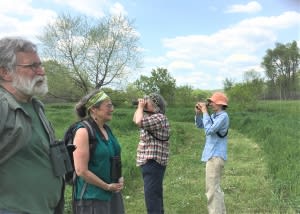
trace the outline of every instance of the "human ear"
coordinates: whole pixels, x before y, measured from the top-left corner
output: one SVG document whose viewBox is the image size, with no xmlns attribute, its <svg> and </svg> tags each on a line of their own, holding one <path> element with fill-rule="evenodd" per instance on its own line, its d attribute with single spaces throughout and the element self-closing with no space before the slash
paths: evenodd
<svg viewBox="0 0 300 214">
<path fill-rule="evenodd" d="M 6 68 L 0 67 L 0 78 L 5 81 L 12 81 L 12 76 L 10 72 L 8 72 Z"/>
</svg>

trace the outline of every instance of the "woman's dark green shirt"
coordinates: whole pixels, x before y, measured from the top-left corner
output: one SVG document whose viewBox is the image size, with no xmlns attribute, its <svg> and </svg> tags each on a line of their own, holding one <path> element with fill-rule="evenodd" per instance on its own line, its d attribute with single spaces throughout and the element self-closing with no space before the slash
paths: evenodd
<svg viewBox="0 0 300 214">
<path fill-rule="evenodd" d="M 108 140 L 106 140 L 100 135 L 99 131 L 96 132 L 96 136 L 97 142 L 95 150 L 94 150 L 89 162 L 88 165 L 89 170 L 92 172 L 105 182 L 107 183 L 111 183 L 110 168 L 111 170 L 111 159 L 113 156 L 120 155 L 121 151 L 120 145 L 117 139 L 113 134 L 109 128 L 107 128 Z M 108 201 L 111 199 L 112 193 L 103 189 L 88 183 L 85 190 L 83 194 L 82 191 L 83 187 L 86 182 L 79 176 L 76 181 L 75 199 L 78 200 L 82 199 L 87 200 L 99 200 Z M 83 128 L 82 126 L 78 128 Z"/>
</svg>

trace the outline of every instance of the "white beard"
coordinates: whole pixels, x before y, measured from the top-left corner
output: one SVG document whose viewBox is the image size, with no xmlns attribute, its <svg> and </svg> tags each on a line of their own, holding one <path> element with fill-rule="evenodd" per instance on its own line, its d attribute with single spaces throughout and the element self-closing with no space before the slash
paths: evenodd
<svg viewBox="0 0 300 214">
<path fill-rule="evenodd" d="M 27 96 L 32 96 L 36 95 L 37 96 L 41 96 L 45 95 L 48 91 L 47 77 L 45 76 L 37 76 L 33 79 L 32 80 L 28 78 L 24 78 L 24 76 L 21 76 L 16 74 L 17 75 L 14 75 L 13 81 L 12 83 L 15 88 L 24 94 L 29 95 Z"/>
</svg>

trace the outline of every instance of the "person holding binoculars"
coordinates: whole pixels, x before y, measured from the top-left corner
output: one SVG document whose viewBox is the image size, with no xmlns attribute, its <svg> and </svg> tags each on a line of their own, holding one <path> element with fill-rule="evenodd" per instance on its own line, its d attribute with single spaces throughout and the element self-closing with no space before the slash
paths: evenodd
<svg viewBox="0 0 300 214">
<path fill-rule="evenodd" d="M 170 130 L 168 118 L 165 116 L 166 104 L 164 98 L 160 95 L 156 93 L 153 93 L 143 98 L 138 99 L 137 108 L 134 114 L 133 121 L 140 129 L 140 139 L 137 150 L 137 155 L 136 164 L 141 168 L 144 184 L 144 194 L 147 211 L 148 214 L 164 214 L 163 195 L 163 180 L 169 156 L 169 136 Z"/>
<path fill-rule="evenodd" d="M 224 200 L 224 194 L 221 189 L 221 177 L 223 170 L 225 162 L 227 159 L 227 136 L 229 125 L 229 117 L 226 111 L 225 111 L 228 105 L 228 100 L 225 94 L 221 92 L 216 92 L 205 102 L 200 102 L 196 103 L 195 108 L 195 125 L 199 128 L 203 128 L 205 133 L 206 139 L 205 146 L 202 155 L 201 161 L 206 162 L 206 171 L 205 176 L 207 202 L 208 210 L 209 214 L 225 214 L 226 210 Z M 208 112 L 208 107 L 211 108 L 214 113 L 210 116 Z"/>
</svg>

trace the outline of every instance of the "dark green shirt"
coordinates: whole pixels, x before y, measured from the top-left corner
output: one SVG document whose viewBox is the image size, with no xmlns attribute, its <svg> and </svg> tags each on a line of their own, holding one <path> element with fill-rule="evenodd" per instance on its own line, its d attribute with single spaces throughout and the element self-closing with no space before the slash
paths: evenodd
<svg viewBox="0 0 300 214">
<path fill-rule="evenodd" d="M 33 103 L 17 103 L 7 102 L 7 99 L 2 99 L 1 107 L 4 106 L 4 108 L 0 108 L 0 112 L 6 111 L 8 113 L 0 119 L 6 121 L 0 124 L 0 153 L 2 157 L 6 156 L 0 163 L 0 209 L 4 209 L 12 211 L 23 212 L 33 214 L 53 214 L 61 195 L 62 183 L 62 177 L 54 177 L 52 166 L 49 157 L 49 137 L 36 112 L 33 107 Z M 11 146 L 18 143 L 18 147 Z M 20 122 L 13 125 L 16 120 Z M 25 134 L 23 130 L 28 130 Z M 23 143 L 18 142 L 22 139 Z M 7 152 L 10 154 L 8 157 Z M 7 135 L 10 137 L 5 137 Z"/>
<path fill-rule="evenodd" d="M 95 150 L 88 164 L 89 171 L 90 170 L 105 182 L 107 183 L 111 183 L 110 170 L 111 165 L 110 158 L 115 155 L 120 155 L 120 146 L 117 140 L 114 136 L 110 130 L 108 130 L 109 141 L 101 138 L 99 132 L 96 133 L 97 142 Z M 76 192 L 75 199 L 81 199 L 80 195 L 84 196 L 81 198 L 86 200 L 93 199 L 107 201 L 111 199 L 112 194 L 110 191 L 106 191 L 94 185 L 88 184 L 86 189 L 82 195 L 82 189 L 85 182 L 82 178 L 78 177 L 76 184 Z"/>
</svg>

